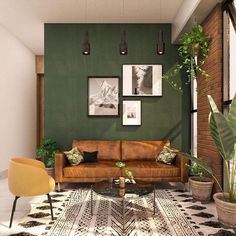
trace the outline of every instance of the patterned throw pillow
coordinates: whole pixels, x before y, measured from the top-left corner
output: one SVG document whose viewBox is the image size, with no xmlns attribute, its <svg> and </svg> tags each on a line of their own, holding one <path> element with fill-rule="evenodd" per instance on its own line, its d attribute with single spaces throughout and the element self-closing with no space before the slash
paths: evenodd
<svg viewBox="0 0 236 236">
<path fill-rule="evenodd" d="M 177 150 L 175 149 L 171 149 L 170 147 L 164 146 L 162 150 L 159 155 L 156 156 L 156 162 L 161 162 L 165 164 L 172 164 L 176 156 Z"/>
<path fill-rule="evenodd" d="M 64 152 L 69 162 L 72 166 L 76 166 L 80 164 L 83 160 L 83 156 L 81 152 L 76 148 L 78 147 L 74 147 L 74 148 L 71 149 L 73 150 L 67 151 Z"/>
</svg>

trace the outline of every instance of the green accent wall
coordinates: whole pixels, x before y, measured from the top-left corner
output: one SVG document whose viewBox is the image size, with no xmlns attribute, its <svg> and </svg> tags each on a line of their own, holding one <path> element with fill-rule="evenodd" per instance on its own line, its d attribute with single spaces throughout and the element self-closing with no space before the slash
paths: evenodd
<svg viewBox="0 0 236 236">
<path fill-rule="evenodd" d="M 120 101 L 125 100 L 140 99 L 142 102 L 142 125 L 134 127 L 126 126 L 121 126 L 122 112 L 119 117 L 87 117 L 87 76 L 119 76 L 122 80 L 122 64 L 144 64 L 148 63 L 153 64 L 162 64 L 164 73 L 172 67 L 178 59 L 178 55 L 177 46 L 171 44 L 171 24 L 45 24 L 45 137 L 51 138 L 56 141 L 61 149 L 70 149 L 73 139 L 103 139 L 114 140 L 118 139 L 129 140 L 153 140 L 170 139 L 173 145 L 189 152 L 190 140 L 190 87 L 183 84 L 184 93 L 182 95 L 171 87 L 166 81 L 163 81 L 163 97 L 122 97 L 122 91 L 120 91 L 121 97 Z M 156 54 L 157 33 L 161 28 L 164 33 L 164 38 L 166 49 L 166 53 L 161 56 Z M 119 54 L 119 46 L 122 30 L 126 30 L 126 37 L 128 45 L 128 55 L 124 56 Z M 82 44 L 84 40 L 84 35 L 87 30 L 89 33 L 89 39 L 91 47 L 91 54 L 87 56 L 82 55 Z M 177 80 L 181 84 L 181 75 Z"/>
</svg>

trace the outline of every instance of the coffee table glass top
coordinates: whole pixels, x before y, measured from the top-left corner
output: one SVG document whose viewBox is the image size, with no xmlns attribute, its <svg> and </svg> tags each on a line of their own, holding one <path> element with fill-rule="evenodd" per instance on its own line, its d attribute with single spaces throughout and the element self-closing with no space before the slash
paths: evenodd
<svg viewBox="0 0 236 236">
<path fill-rule="evenodd" d="M 141 197 L 153 192 L 154 188 L 154 184 L 141 181 L 136 181 L 136 184 L 131 183 L 127 183 L 125 184 L 125 188 L 121 188 L 120 189 L 119 184 L 111 183 L 107 182 L 109 181 L 101 181 L 103 182 L 98 182 L 92 185 L 92 190 L 98 194 L 99 194 L 106 197 L 117 198 L 129 197 L 130 198 Z"/>
</svg>

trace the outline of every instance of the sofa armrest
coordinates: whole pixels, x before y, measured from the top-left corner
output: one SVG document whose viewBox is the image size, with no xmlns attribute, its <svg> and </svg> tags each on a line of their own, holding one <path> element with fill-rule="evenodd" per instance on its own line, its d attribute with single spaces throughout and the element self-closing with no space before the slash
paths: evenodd
<svg viewBox="0 0 236 236">
<path fill-rule="evenodd" d="M 176 158 L 176 164 L 179 168 L 180 166 L 181 176 L 181 182 L 184 183 L 188 182 L 188 169 L 187 165 L 188 163 L 188 159 L 184 157 L 184 155 L 180 153 L 177 153 Z"/>
<path fill-rule="evenodd" d="M 63 174 L 63 169 L 66 165 L 66 158 L 64 153 L 60 152 L 61 153 L 56 153 L 55 156 L 55 181 L 58 183 L 62 182 Z"/>
</svg>

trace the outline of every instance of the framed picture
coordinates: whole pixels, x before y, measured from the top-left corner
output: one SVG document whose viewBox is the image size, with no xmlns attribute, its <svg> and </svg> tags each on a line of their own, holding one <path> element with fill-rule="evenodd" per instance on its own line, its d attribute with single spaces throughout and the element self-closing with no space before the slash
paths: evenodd
<svg viewBox="0 0 236 236">
<path fill-rule="evenodd" d="M 162 65 L 158 64 L 125 64 L 122 66 L 123 82 L 123 96 L 162 96 Z"/>
<path fill-rule="evenodd" d="M 119 77 L 88 77 L 88 115 L 91 116 L 118 116 L 119 114 Z"/>
<path fill-rule="evenodd" d="M 123 102 L 123 114 L 122 125 L 141 125 L 141 101 L 139 100 L 126 100 L 124 101 Z"/>
</svg>

